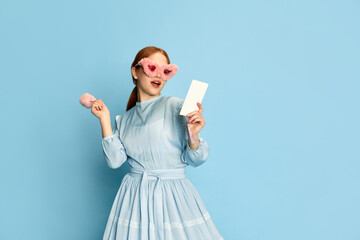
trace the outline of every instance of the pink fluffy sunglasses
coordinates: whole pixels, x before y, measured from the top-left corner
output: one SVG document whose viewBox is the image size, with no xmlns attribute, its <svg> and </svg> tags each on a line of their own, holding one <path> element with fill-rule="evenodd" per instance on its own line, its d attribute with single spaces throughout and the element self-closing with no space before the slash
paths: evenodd
<svg viewBox="0 0 360 240">
<path fill-rule="evenodd" d="M 150 59 L 148 58 L 142 58 L 135 66 L 135 67 L 142 66 L 145 73 L 147 75 L 150 77 L 155 77 L 160 73 L 161 78 L 166 81 L 172 77 L 174 76 L 178 69 L 177 65 L 173 64 L 171 64 L 159 65 Z"/>
</svg>

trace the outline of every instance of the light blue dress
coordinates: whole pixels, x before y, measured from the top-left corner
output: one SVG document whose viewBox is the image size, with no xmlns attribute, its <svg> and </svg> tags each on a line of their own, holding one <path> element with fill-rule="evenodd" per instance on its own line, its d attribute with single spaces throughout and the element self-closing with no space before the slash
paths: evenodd
<svg viewBox="0 0 360 240">
<path fill-rule="evenodd" d="M 185 167 L 189 165 L 195 167 L 204 163 L 208 159 L 209 149 L 208 142 L 199 135 L 200 144 L 197 150 L 193 150 L 188 146 L 187 117 L 178 114 L 184 102 L 182 98 L 160 95 L 151 99 L 140 102 L 136 102 L 135 106 L 124 113 L 115 117 L 114 134 L 101 139 L 106 164 L 111 168 L 118 168 L 127 160 L 130 166 L 130 172 L 125 175 L 121 183 L 110 212 L 103 237 L 103 239 L 160 240 L 202 240 L 223 239 L 213 222 L 206 208 L 197 191 L 185 175 Z"/>
</svg>

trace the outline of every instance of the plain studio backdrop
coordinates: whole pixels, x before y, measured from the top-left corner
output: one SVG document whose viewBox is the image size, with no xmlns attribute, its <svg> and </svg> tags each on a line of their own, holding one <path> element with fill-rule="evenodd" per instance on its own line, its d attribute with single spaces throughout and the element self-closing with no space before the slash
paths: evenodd
<svg viewBox="0 0 360 240">
<path fill-rule="evenodd" d="M 172 62 L 179 66 L 179 71 L 165 86 L 161 94 L 184 98 L 193 78 L 210 84 L 203 100 L 205 125 L 200 134 L 209 142 L 210 150 L 208 161 L 197 168 L 187 167 L 186 174 L 200 194 L 212 218 L 225 239 L 244 240 L 351 240 L 360 239 L 360 164 L 359 115 L 360 91 L 360 2 L 355 0 L 335 1 L 141 1 L 32 1 L 0 0 L 0 92 L 1 96 L 0 239 L 101 239 L 113 201 L 123 176 L 130 169 L 127 163 L 118 169 L 107 168 L 102 151 L 100 121 L 78 102 L 83 93 L 88 92 L 103 100 L 110 110 L 113 125 L 115 115 L 124 113 L 133 85 L 130 73 L 130 65 L 139 50 L 147 46 L 156 46 L 166 50 Z"/>
</svg>

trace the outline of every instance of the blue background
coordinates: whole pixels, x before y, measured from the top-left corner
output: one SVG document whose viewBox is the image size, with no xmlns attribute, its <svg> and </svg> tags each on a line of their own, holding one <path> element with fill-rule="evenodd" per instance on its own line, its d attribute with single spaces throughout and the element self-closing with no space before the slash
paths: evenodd
<svg viewBox="0 0 360 240">
<path fill-rule="evenodd" d="M 98 119 L 78 103 L 82 93 L 88 92 L 103 100 L 110 110 L 113 124 L 115 116 L 124 112 L 133 85 L 130 73 L 130 65 L 140 48 L 152 45 L 166 49 L 172 63 L 179 65 L 179 71 L 166 85 L 161 94 L 185 98 L 192 79 L 210 83 L 203 102 L 206 125 L 200 133 L 209 142 L 210 154 L 206 163 L 196 168 L 187 167 L 187 175 L 202 197 L 215 223 L 225 239 L 263 240 L 346 239 L 360 239 L 360 174 L 359 127 L 360 5 L 358 1 L 126 1 L 18 1 L 2 0 L 0 5 L 1 155 L 0 180 L 0 239 L 101 239 L 112 203 L 122 178 L 128 169 L 126 164 L 115 170 L 106 166 L 101 147 L 101 129 Z"/>
</svg>

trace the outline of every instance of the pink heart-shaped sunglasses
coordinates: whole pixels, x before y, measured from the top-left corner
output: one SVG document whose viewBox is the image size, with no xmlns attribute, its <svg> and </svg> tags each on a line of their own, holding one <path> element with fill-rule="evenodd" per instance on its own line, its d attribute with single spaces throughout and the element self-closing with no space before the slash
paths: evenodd
<svg viewBox="0 0 360 240">
<path fill-rule="evenodd" d="M 177 65 L 173 64 L 171 64 L 159 65 L 150 59 L 148 58 L 142 58 L 135 66 L 135 67 L 140 66 L 142 66 L 145 73 L 147 75 L 150 77 L 155 77 L 160 73 L 161 78 L 166 81 L 172 77 L 174 76 L 178 69 Z"/>
</svg>

